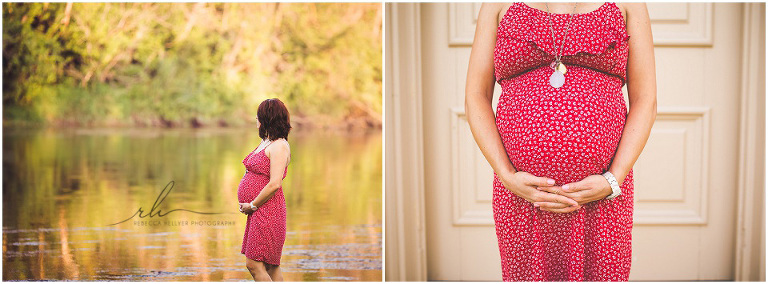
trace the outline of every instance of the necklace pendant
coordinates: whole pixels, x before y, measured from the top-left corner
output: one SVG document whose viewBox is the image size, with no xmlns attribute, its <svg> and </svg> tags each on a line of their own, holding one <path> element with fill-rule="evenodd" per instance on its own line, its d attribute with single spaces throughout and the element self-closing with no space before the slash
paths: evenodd
<svg viewBox="0 0 768 284">
<path fill-rule="evenodd" d="M 567 70 L 566 66 L 562 62 L 557 66 L 557 70 L 564 75 L 565 73 L 566 75 Z"/>
<path fill-rule="evenodd" d="M 550 65 L 550 68 L 560 71 L 560 73 L 565 74 L 566 74 L 567 70 L 566 65 L 561 62 L 557 61 L 553 61 Z"/>
<path fill-rule="evenodd" d="M 555 88 L 559 88 L 563 86 L 564 85 L 565 79 L 564 75 L 559 70 L 555 70 L 550 77 L 550 85 Z"/>
</svg>

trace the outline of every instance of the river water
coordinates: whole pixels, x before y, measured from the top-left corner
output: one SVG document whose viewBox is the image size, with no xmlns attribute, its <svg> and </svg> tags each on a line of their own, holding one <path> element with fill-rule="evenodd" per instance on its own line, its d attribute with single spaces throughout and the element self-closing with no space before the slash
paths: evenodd
<svg viewBox="0 0 768 284">
<path fill-rule="evenodd" d="M 3 128 L 3 280 L 85 280 L 172 281 L 240 281 L 252 279 L 245 267 L 245 257 L 240 252 L 246 217 L 237 210 L 237 187 L 245 171 L 241 160 L 260 143 L 257 129 L 19 129 Z M 283 185 L 288 211 L 288 230 L 282 258 L 283 276 L 288 281 L 382 281 L 382 141 L 380 131 L 353 134 L 345 132 L 294 130 L 290 136 L 292 159 Z M 109 225 L 129 218 L 141 208 L 143 214 L 116 225 Z M 183 209 L 214 214 L 201 214 L 175 209 Z"/>
</svg>

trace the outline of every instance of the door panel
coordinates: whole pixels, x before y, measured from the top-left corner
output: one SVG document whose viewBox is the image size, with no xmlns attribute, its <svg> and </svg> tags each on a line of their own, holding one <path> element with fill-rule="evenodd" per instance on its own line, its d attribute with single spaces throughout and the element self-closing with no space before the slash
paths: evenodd
<svg viewBox="0 0 768 284">
<path fill-rule="evenodd" d="M 737 186 L 740 51 L 741 3 L 648 3 L 655 43 L 658 91 L 658 115 L 649 142 L 634 168 L 636 201 L 631 280 L 733 280 L 735 213 Z M 428 274 L 429 280 L 501 280 L 499 255 L 491 210 L 492 171 L 474 142 L 464 114 L 464 85 L 474 27 L 480 3 L 426 3 L 421 6 L 423 108 Z M 495 92 L 496 100 L 501 89 L 497 84 Z"/>
</svg>

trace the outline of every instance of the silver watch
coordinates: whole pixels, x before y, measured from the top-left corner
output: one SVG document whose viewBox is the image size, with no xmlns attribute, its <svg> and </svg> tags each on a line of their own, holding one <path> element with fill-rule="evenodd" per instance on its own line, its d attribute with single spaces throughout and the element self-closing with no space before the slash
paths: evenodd
<svg viewBox="0 0 768 284">
<path fill-rule="evenodd" d="M 606 178 L 610 185 L 612 190 L 612 193 L 604 199 L 608 200 L 612 199 L 621 194 L 621 189 L 615 177 L 611 172 L 607 171 L 601 175 Z"/>
</svg>

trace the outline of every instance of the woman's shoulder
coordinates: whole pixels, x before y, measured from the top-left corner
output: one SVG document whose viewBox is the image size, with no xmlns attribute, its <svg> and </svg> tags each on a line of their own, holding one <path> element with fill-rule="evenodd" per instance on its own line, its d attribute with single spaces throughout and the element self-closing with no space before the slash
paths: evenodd
<svg viewBox="0 0 768 284">
<path fill-rule="evenodd" d="M 288 146 L 289 146 L 289 142 L 284 138 L 281 138 L 274 140 L 274 143 L 282 144 Z"/>
<path fill-rule="evenodd" d="M 638 2 L 636 3 L 632 2 L 614 2 L 616 5 L 623 13 L 627 15 L 631 15 L 634 13 L 639 13 L 647 11 L 647 4 L 643 2 Z"/>
<path fill-rule="evenodd" d="M 512 4 L 508 3 L 498 2 L 486 2 L 481 4 L 480 10 L 478 15 L 478 19 L 497 19 L 496 24 L 500 22 L 506 12 Z M 491 20 L 486 23 L 491 23 Z"/>
<path fill-rule="evenodd" d="M 272 142 L 277 150 L 282 151 L 290 151 L 290 146 L 289 142 L 285 139 L 284 138 L 281 138 L 277 139 Z"/>
<path fill-rule="evenodd" d="M 500 10 L 504 7 L 510 6 L 510 5 L 515 2 L 485 2 L 481 4 L 481 7 L 485 7 L 488 9 Z"/>
<path fill-rule="evenodd" d="M 280 138 L 282 139 L 273 140 L 268 148 L 265 151 L 266 156 L 271 160 L 273 160 L 277 158 L 282 157 L 290 156 L 290 150 L 288 142 L 284 139 Z"/>
<path fill-rule="evenodd" d="M 483 2 L 481 6 L 481 10 L 485 10 L 486 13 L 497 14 L 499 14 L 506 7 L 508 7 L 512 5 L 510 3 L 498 2 Z"/>
</svg>

